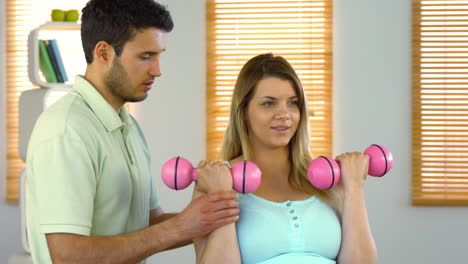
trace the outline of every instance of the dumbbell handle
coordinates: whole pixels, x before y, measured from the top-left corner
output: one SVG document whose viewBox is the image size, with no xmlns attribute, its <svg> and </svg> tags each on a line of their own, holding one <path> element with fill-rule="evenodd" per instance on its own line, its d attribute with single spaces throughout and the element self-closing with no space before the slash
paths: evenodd
<svg viewBox="0 0 468 264">
<path fill-rule="evenodd" d="M 197 170 L 198 172 L 197 168 L 192 168 L 191 171 L 191 175 L 190 173 L 192 181 L 198 181 L 198 177 Z M 177 175 L 177 170 L 176 173 Z M 176 176 L 175 178 L 177 178 Z"/>
<path fill-rule="evenodd" d="M 338 162 L 330 158 L 323 156 L 321 156 L 310 163 L 308 170 L 308 179 L 313 185 L 320 189 L 329 189 L 338 183 L 341 177 L 341 170 Z M 391 152 L 383 146 L 374 144 L 369 147 L 363 152 L 369 156 L 369 163 L 368 174 L 375 177 L 382 177 L 392 168 L 393 160 Z"/>
<path fill-rule="evenodd" d="M 169 188 L 176 190 L 184 189 L 193 181 L 197 181 L 198 179 L 197 171 L 188 160 L 180 157 L 176 157 L 169 160 L 163 165 L 161 173 L 163 181 Z M 233 188 L 240 193 L 249 193 L 255 191 L 261 183 L 261 171 L 254 163 L 247 161 L 239 161 L 232 166 L 231 171 L 233 178 Z"/>
</svg>

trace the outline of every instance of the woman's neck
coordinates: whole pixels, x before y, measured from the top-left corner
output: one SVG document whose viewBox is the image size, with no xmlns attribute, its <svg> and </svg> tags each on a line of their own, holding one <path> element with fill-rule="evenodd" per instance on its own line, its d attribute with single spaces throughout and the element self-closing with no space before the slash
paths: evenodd
<svg viewBox="0 0 468 264">
<path fill-rule="evenodd" d="M 262 173 L 262 182 L 259 188 L 256 192 L 258 195 L 271 200 L 282 200 L 282 194 L 288 193 L 292 190 L 289 184 L 289 176 L 291 169 L 291 164 L 289 158 L 289 152 L 287 148 L 273 149 L 263 149 L 253 148 L 254 159 L 253 161 L 259 167 Z"/>
<path fill-rule="evenodd" d="M 262 150 L 258 150 L 254 149 L 253 153 L 255 158 L 253 162 L 257 164 L 262 171 L 262 174 L 269 177 L 276 177 L 280 175 L 286 176 L 289 175 L 290 169 L 290 164 L 288 151 L 287 147 L 282 149 Z"/>
<path fill-rule="evenodd" d="M 254 159 L 250 160 L 258 166 L 262 173 L 262 183 L 269 181 L 274 181 L 283 184 L 287 183 L 289 172 L 290 174 L 290 162 L 288 156 L 288 148 L 276 149 L 262 149 L 254 147 L 252 150 Z M 232 160 L 231 159 L 231 164 L 238 162 L 246 158 L 242 155 Z"/>
<path fill-rule="evenodd" d="M 287 148 L 277 149 L 265 149 L 253 148 L 254 160 L 250 160 L 253 162 L 259 167 L 262 173 L 262 177 L 261 184 L 254 194 L 268 200 L 276 202 L 282 202 L 288 200 L 303 200 L 311 196 L 309 194 L 299 191 L 289 185 L 289 177 L 291 170 L 291 163 L 289 159 L 289 151 Z M 233 164 L 244 159 L 245 157 L 241 156 L 233 160 L 232 159 Z"/>
</svg>

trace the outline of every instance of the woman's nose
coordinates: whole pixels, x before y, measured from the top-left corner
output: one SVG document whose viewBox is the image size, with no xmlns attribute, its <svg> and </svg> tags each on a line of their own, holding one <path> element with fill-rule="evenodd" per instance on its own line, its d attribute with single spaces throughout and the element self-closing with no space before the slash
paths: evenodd
<svg viewBox="0 0 468 264">
<path fill-rule="evenodd" d="M 275 118 L 278 119 L 284 119 L 286 120 L 290 119 L 290 114 L 288 108 L 286 106 L 282 106 L 278 108 L 275 114 Z"/>
</svg>

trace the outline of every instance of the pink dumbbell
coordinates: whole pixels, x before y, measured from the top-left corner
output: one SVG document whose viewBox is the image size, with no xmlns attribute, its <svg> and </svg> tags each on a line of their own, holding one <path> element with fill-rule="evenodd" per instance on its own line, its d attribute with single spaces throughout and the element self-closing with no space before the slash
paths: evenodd
<svg viewBox="0 0 468 264">
<path fill-rule="evenodd" d="M 181 157 L 176 157 L 169 160 L 163 165 L 161 173 L 163 182 L 171 189 L 179 190 L 184 189 L 191 184 L 192 181 L 198 181 L 197 169 L 193 167 L 189 161 Z M 255 164 L 249 161 L 239 161 L 232 166 L 231 171 L 233 179 L 233 189 L 240 193 L 251 193 L 257 189 L 261 182 L 261 171 Z"/>
<path fill-rule="evenodd" d="M 329 189 L 338 183 L 341 177 L 341 171 L 338 162 L 328 157 L 320 156 L 310 163 L 307 174 L 309 180 L 311 184 L 320 189 Z M 379 145 L 373 144 L 363 152 L 369 156 L 369 163 L 368 174 L 375 177 L 381 177 L 391 170 L 393 163 L 393 158 L 391 152 L 383 146 Z"/>
</svg>

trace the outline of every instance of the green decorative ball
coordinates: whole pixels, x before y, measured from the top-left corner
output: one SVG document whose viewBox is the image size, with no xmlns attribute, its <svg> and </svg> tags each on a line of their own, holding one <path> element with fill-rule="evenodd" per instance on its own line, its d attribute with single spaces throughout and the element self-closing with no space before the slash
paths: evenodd
<svg viewBox="0 0 468 264">
<path fill-rule="evenodd" d="M 65 19 L 65 12 L 63 10 L 57 9 L 53 9 L 51 12 L 51 17 L 52 21 L 64 21 Z"/>
<path fill-rule="evenodd" d="M 74 9 L 70 10 L 69 10 L 65 12 L 65 21 L 72 22 L 77 22 L 79 18 L 79 14 L 78 10 Z"/>
</svg>

